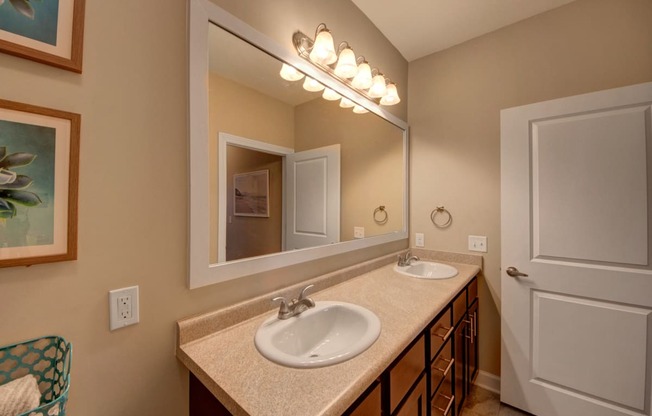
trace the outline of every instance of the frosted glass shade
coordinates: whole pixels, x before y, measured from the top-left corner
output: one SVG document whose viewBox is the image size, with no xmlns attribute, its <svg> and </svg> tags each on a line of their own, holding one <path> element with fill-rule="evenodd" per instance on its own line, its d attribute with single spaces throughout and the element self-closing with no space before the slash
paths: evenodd
<svg viewBox="0 0 652 416">
<path fill-rule="evenodd" d="M 319 32 L 314 42 L 313 47 L 309 55 L 310 60 L 316 63 L 324 65 L 329 65 L 333 63 L 337 60 L 337 55 L 335 51 L 333 39 L 331 33 L 326 29 Z"/>
<path fill-rule="evenodd" d="M 306 76 L 305 80 L 303 84 L 303 88 L 308 91 L 312 92 L 316 92 L 320 91 L 324 89 L 324 86 L 315 80 L 311 78 Z"/>
<path fill-rule="evenodd" d="M 297 81 L 303 78 L 304 74 L 300 72 L 293 67 L 284 63 L 282 66 L 280 73 L 280 76 L 284 79 L 288 81 Z"/>
<path fill-rule="evenodd" d="M 401 101 L 398 95 L 397 88 L 394 83 L 387 84 L 386 93 L 381 99 L 379 104 L 383 105 L 393 105 L 397 104 Z"/>
<path fill-rule="evenodd" d="M 352 87 L 363 90 L 369 89 L 372 85 L 372 75 L 370 65 L 366 62 L 362 62 L 358 67 L 358 72 L 352 81 Z"/>
<path fill-rule="evenodd" d="M 379 74 L 373 77 L 373 83 L 369 90 L 369 96 L 373 98 L 380 98 L 386 95 L 387 90 L 385 82 L 385 77 Z"/>
<path fill-rule="evenodd" d="M 355 106 L 355 103 L 352 101 L 344 97 L 342 97 L 339 106 L 342 108 L 351 108 Z"/>
<path fill-rule="evenodd" d="M 343 49 L 340 53 L 338 61 L 334 71 L 336 75 L 342 78 L 351 78 L 355 77 L 358 71 L 355 54 L 351 48 L 348 47 Z"/>
<path fill-rule="evenodd" d="M 328 88 L 325 88 L 322 97 L 327 100 L 331 101 L 335 101 L 340 99 L 342 97 L 338 93 Z"/>
<path fill-rule="evenodd" d="M 353 112 L 357 114 L 363 114 L 368 112 L 368 110 L 361 106 L 357 105 L 355 105 L 353 109 Z"/>
</svg>

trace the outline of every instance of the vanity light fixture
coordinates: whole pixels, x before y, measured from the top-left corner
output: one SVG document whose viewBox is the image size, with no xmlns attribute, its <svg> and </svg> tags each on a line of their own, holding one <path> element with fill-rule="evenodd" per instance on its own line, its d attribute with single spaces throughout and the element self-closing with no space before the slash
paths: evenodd
<svg viewBox="0 0 652 416">
<path fill-rule="evenodd" d="M 392 87 L 388 88 L 385 78 L 376 68 L 372 71 L 368 62 L 362 57 L 356 58 L 355 54 L 348 42 L 341 42 L 336 53 L 332 35 L 324 23 L 320 23 L 317 27 L 315 33 L 315 39 L 313 40 L 299 30 L 293 34 L 293 43 L 299 56 L 341 83 L 354 90 L 363 96 L 382 105 L 393 105 L 400 102 L 395 82 L 391 83 Z M 306 76 L 305 88 L 308 81 Z M 385 98 L 389 93 L 390 97 Z"/>
<path fill-rule="evenodd" d="M 344 97 L 342 97 L 342 98 L 339 105 L 342 108 L 353 108 L 355 105 L 356 104 L 352 101 Z"/>
<path fill-rule="evenodd" d="M 310 77 L 306 76 L 303 84 L 303 88 L 307 91 L 313 92 L 317 92 L 323 90 L 325 87 L 317 81 Z"/>
<path fill-rule="evenodd" d="M 355 105 L 353 109 L 353 112 L 357 114 L 363 114 L 368 113 L 368 110 L 363 107 L 359 105 Z"/>
<path fill-rule="evenodd" d="M 342 99 L 341 95 L 329 88 L 325 88 L 321 98 L 323 98 L 330 101 L 334 101 Z"/>
<path fill-rule="evenodd" d="M 287 64 L 283 63 L 280 73 L 280 76 L 284 79 L 288 81 L 297 81 L 303 78 L 305 75 L 297 70 L 293 67 Z"/>
<path fill-rule="evenodd" d="M 322 23 L 317 26 L 315 34 L 315 40 L 309 54 L 310 61 L 323 65 L 330 65 L 337 61 L 337 55 L 335 51 L 333 38 L 330 32 L 324 23 Z"/>
<path fill-rule="evenodd" d="M 341 42 L 339 49 L 340 49 L 339 56 L 334 72 L 337 76 L 345 79 L 349 78 L 353 78 L 357 75 L 358 69 L 355 55 L 352 49 L 347 42 Z"/>
<path fill-rule="evenodd" d="M 369 89 L 372 85 L 372 73 L 371 68 L 368 62 L 363 57 L 359 57 L 357 62 L 360 62 L 358 66 L 358 72 L 351 82 L 353 87 L 357 89 L 364 90 Z"/>
</svg>

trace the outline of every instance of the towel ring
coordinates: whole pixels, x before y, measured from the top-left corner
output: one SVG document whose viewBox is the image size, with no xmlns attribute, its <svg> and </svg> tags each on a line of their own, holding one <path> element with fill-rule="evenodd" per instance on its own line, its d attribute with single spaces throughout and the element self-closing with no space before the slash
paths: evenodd
<svg viewBox="0 0 652 416">
<path fill-rule="evenodd" d="M 381 205 L 374 210 L 373 216 L 374 222 L 380 225 L 384 225 L 388 220 L 388 214 L 384 206 Z"/>
<path fill-rule="evenodd" d="M 432 222 L 436 227 L 441 228 L 445 228 L 449 226 L 452 222 L 452 216 L 449 211 L 442 206 L 438 206 L 431 212 L 430 217 Z M 444 221 L 440 220 L 438 223 L 436 219 L 438 214 L 446 215 L 447 219 Z"/>
</svg>

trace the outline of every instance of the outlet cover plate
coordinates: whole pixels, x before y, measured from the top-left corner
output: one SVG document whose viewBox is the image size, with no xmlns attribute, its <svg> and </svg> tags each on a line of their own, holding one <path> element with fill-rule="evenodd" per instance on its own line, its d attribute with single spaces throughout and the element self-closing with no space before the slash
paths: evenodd
<svg viewBox="0 0 652 416">
<path fill-rule="evenodd" d="M 487 252 L 487 236 L 482 236 L 468 235 L 468 250 L 470 251 L 483 252 Z"/>
<path fill-rule="evenodd" d="M 356 227 L 358 226 L 354 227 L 354 238 L 359 239 L 364 238 L 365 234 L 365 230 L 364 227 Z"/>
<path fill-rule="evenodd" d="M 424 234 L 422 233 L 415 233 L 415 246 L 418 247 L 424 247 Z"/>
<path fill-rule="evenodd" d="M 109 293 L 110 330 L 114 330 L 138 323 L 139 321 L 139 300 L 138 298 L 139 290 L 138 286 L 133 286 L 125 288 L 112 290 Z"/>
</svg>

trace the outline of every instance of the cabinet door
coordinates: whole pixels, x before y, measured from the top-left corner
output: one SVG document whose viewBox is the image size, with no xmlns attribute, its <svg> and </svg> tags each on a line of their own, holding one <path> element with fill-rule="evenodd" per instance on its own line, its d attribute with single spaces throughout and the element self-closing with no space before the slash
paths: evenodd
<svg viewBox="0 0 652 416">
<path fill-rule="evenodd" d="M 477 299 L 471 306 L 468 311 L 470 324 L 469 331 L 470 338 L 468 338 L 468 379 L 467 386 L 470 390 L 471 385 L 477 374 L 478 370 L 478 355 L 479 351 L 478 342 L 478 332 L 479 302 Z"/>
<path fill-rule="evenodd" d="M 381 416 L 382 413 L 381 408 L 381 391 L 380 382 L 376 386 L 360 404 L 351 411 L 344 413 L 350 416 Z"/>
<path fill-rule="evenodd" d="M 390 372 L 389 376 L 390 396 L 390 411 L 393 412 L 416 381 L 425 368 L 425 343 L 424 336 L 420 336 L 419 339 L 403 357 L 399 361 Z"/>
<path fill-rule="evenodd" d="M 428 402 L 426 386 L 426 378 L 422 376 L 417 386 L 409 396 L 401 408 L 394 416 L 425 416 L 427 413 L 427 404 Z"/>
<path fill-rule="evenodd" d="M 456 398 L 456 404 L 458 408 L 458 412 L 455 414 L 460 414 L 466 395 L 466 384 L 467 374 L 466 370 L 467 364 L 467 350 L 466 346 L 468 326 L 466 316 L 464 317 L 456 329 L 454 338 L 455 364 L 454 366 L 455 370 L 454 394 Z"/>
</svg>

